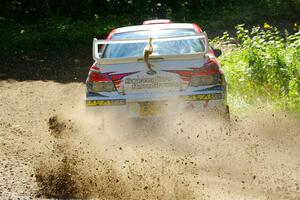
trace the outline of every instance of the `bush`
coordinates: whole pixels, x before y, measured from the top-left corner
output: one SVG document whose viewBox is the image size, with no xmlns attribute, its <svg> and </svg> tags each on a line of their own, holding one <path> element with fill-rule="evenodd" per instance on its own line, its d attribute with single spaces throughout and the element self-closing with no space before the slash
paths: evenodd
<svg viewBox="0 0 300 200">
<path fill-rule="evenodd" d="M 229 100 L 233 107 L 238 109 L 245 106 L 245 103 L 249 105 L 260 102 L 272 106 L 272 108 L 300 112 L 300 31 L 296 24 L 294 28 L 295 34 L 290 34 L 281 32 L 276 28 L 265 23 L 264 27 L 255 27 L 250 31 L 244 28 L 244 25 L 238 25 L 236 28 L 236 37 L 231 38 L 227 32 L 220 38 L 216 38 L 212 41 L 216 46 L 220 46 L 224 49 L 224 53 L 221 59 L 221 62 L 227 75 L 229 87 Z"/>
<path fill-rule="evenodd" d="M 72 48 L 76 48 L 76 46 L 84 44 L 91 44 L 94 37 L 99 38 L 105 37 L 120 22 L 112 21 L 104 21 L 92 20 L 88 22 L 82 21 L 73 21 L 67 18 L 60 18 L 58 19 L 53 19 L 49 21 L 42 21 L 37 23 L 31 24 L 2 23 L 0 23 L 0 47 L 0 55 L 6 56 L 9 55 L 26 53 L 31 52 L 38 52 L 46 50 L 55 50 Z"/>
</svg>

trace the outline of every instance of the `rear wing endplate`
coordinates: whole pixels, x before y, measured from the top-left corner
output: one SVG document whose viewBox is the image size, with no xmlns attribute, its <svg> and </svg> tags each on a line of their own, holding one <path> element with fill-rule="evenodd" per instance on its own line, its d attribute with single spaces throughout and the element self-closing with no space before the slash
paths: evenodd
<svg viewBox="0 0 300 200">
<path fill-rule="evenodd" d="M 103 45 L 112 44 L 141 43 L 148 43 L 149 39 L 149 38 L 142 39 L 138 39 L 112 40 L 99 40 L 95 38 L 94 37 L 93 44 L 93 58 L 96 62 L 105 61 L 103 62 L 110 60 L 110 61 L 117 60 L 115 61 L 122 60 L 126 60 L 126 58 L 102 58 L 102 52 L 99 51 Z M 204 31 L 203 33 L 198 33 L 194 35 L 186 36 L 165 37 L 155 38 L 152 39 L 153 43 L 163 41 L 170 41 L 183 40 L 196 39 L 200 39 L 204 45 L 205 48 L 203 52 L 199 52 L 190 54 L 176 55 L 163 55 L 164 58 L 173 57 L 195 55 L 203 54 L 204 55 L 208 52 L 209 48 L 209 45 L 207 35 Z M 139 57 L 135 58 L 129 58 L 132 59 L 139 59 Z M 155 55 L 150 56 L 155 58 Z M 161 54 L 160 57 L 162 57 Z"/>
</svg>

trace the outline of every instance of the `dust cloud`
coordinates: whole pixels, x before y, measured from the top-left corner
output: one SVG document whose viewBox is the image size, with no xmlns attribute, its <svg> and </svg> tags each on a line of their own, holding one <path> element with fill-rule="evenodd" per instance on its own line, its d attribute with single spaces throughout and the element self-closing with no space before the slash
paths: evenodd
<svg viewBox="0 0 300 200">
<path fill-rule="evenodd" d="M 194 114 L 186 113 L 175 118 L 152 119 L 141 121 L 128 120 L 110 113 L 91 113 L 86 110 L 83 104 L 84 85 L 80 84 L 63 84 L 36 81 L 31 83 L 23 82 L 9 83 L 1 81 L 1 116 L 0 120 L 1 148 L 1 158 L 9 165 L 13 166 L 22 158 L 30 170 L 22 176 L 32 178 L 26 182 L 31 186 L 20 194 L 21 183 L 16 179 L 18 172 L 11 175 L 4 172 L 5 166 L 1 164 L 1 175 L 6 178 L 2 180 L 0 197 L 10 197 L 16 194 L 39 198 L 150 199 L 253 199 L 286 199 L 293 200 L 300 199 L 300 118 L 289 113 L 268 112 L 256 109 L 240 118 L 233 116 L 230 125 Z M 109 126 L 103 126 L 103 119 L 109 119 Z M 16 98 L 20 93 L 26 97 L 21 99 Z M 13 184 L 7 179 L 15 179 Z"/>
</svg>

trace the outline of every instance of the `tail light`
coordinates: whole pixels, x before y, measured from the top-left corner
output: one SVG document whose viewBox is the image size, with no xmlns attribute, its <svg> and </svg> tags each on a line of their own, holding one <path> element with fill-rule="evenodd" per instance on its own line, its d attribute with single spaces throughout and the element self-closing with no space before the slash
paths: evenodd
<svg viewBox="0 0 300 200">
<path fill-rule="evenodd" d="M 224 81 L 223 73 L 222 72 L 219 68 L 219 65 L 216 59 L 209 59 L 204 65 L 203 67 L 194 69 L 194 71 L 193 71 L 190 83 L 190 86 L 194 87 L 212 85 L 221 85 L 225 84 Z"/>
<path fill-rule="evenodd" d="M 95 66 L 92 66 L 89 75 L 87 83 L 88 85 L 88 90 L 91 92 L 111 92 L 116 90 L 113 82 L 110 78 L 110 77 L 105 74 L 103 74 L 101 73 L 99 68 Z"/>
</svg>

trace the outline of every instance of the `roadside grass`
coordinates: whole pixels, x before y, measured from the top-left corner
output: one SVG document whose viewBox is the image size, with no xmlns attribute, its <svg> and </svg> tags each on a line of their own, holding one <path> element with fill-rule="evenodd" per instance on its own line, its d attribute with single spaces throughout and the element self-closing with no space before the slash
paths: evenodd
<svg viewBox="0 0 300 200">
<path fill-rule="evenodd" d="M 211 41 L 215 47 L 223 49 L 223 55 L 221 58 L 221 63 L 227 76 L 229 91 L 229 103 L 234 112 L 239 113 L 249 109 L 254 105 L 258 106 L 261 105 L 268 109 L 295 112 L 300 112 L 300 31 L 299 26 L 295 23 L 294 30 L 295 33 L 290 34 L 286 31 L 282 32 L 266 23 L 265 22 L 264 27 L 254 27 L 249 31 L 242 25 L 236 26 L 236 35 L 232 38 L 226 31 L 223 36 L 215 38 Z"/>
</svg>

